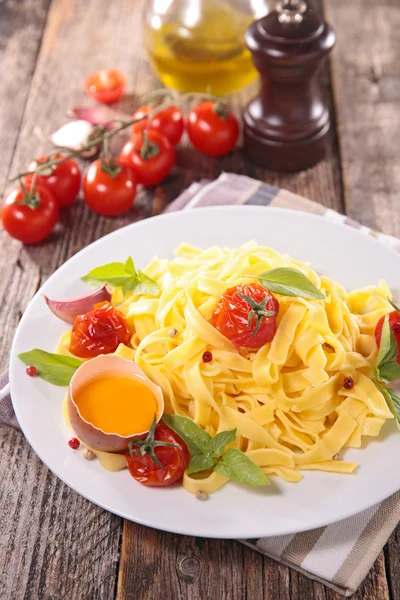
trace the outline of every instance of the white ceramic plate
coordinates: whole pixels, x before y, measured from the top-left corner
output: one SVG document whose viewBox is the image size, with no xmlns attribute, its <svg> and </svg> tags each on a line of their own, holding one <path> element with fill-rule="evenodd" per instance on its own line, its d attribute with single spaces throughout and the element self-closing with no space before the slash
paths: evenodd
<svg viewBox="0 0 400 600">
<path fill-rule="evenodd" d="M 319 217 L 289 210 L 257 207 L 225 207 L 196 209 L 153 218 L 123 228 L 97 241 L 66 262 L 45 284 L 32 300 L 19 325 L 13 345 L 10 366 L 11 391 L 16 414 L 23 431 L 34 450 L 48 467 L 69 486 L 88 499 L 114 513 L 136 522 L 167 531 L 198 536 L 225 538 L 252 538 L 293 533 L 319 527 L 352 515 L 384 499 L 400 488 L 400 471 L 398 467 L 400 452 L 400 436 L 392 422 L 386 424 L 379 439 L 372 438 L 365 448 L 347 450 L 345 458 L 359 463 L 360 467 L 356 475 L 307 472 L 299 484 L 291 484 L 275 478 L 272 485 L 254 490 L 230 482 L 204 502 L 199 502 L 180 487 L 153 489 L 137 484 L 127 472 L 111 473 L 104 471 L 97 462 L 84 461 L 81 452 L 70 451 L 67 441 L 70 436 L 61 414 L 61 404 L 66 390 L 26 376 L 24 366 L 17 358 L 17 353 L 37 347 L 53 352 L 59 336 L 67 326 L 51 315 L 42 298 L 41 291 L 55 298 L 74 297 L 88 289 L 78 278 L 93 268 L 111 261 L 123 261 L 131 254 L 139 267 L 143 267 L 153 255 L 172 258 L 175 247 L 183 241 L 205 248 L 213 244 L 236 247 L 251 239 L 311 263 L 318 272 L 329 276 L 351 289 L 375 283 L 384 277 L 394 292 L 399 289 L 400 258 L 393 252 L 352 228 L 332 223 Z"/>
</svg>

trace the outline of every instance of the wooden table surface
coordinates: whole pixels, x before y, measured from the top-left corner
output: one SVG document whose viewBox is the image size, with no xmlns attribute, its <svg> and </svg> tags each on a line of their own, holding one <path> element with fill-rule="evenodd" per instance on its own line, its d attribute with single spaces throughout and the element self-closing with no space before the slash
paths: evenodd
<svg viewBox="0 0 400 600">
<path fill-rule="evenodd" d="M 400 235 L 400 52 L 400 5 L 398 0 L 326 0 L 322 7 L 322 0 L 315 3 L 337 30 L 338 44 L 321 77 L 321 87 L 332 112 L 333 122 L 327 159 L 309 171 L 288 175 L 265 171 L 245 161 L 240 150 L 218 161 L 202 157 L 189 148 L 179 148 L 176 168 L 166 182 L 155 191 L 141 192 L 130 215 L 115 219 L 100 218 L 89 212 L 81 201 L 62 216 L 61 225 L 48 242 L 36 247 L 24 247 L 0 232 L 0 370 L 6 367 L 14 330 L 30 298 L 51 273 L 78 250 L 107 233 L 133 221 L 160 212 L 181 190 L 202 177 L 213 178 L 225 171 L 244 173 L 301 194 L 387 233 Z M 19 431 L 0 425 L 0 599 L 105 600 L 234 600 L 338 600 L 341 596 L 234 541 L 207 540 L 164 533 L 127 522 L 86 501 L 62 483 L 42 464 Z M 129 114 L 137 104 L 138 97 L 159 86 L 142 52 L 140 13 L 147 0 L 1 0 L 0 5 L 0 38 L 2 77 L 0 104 L 0 191 L 10 189 L 6 179 L 50 147 L 45 138 L 64 122 L 67 107 L 87 101 L 82 91 L 82 80 L 89 71 L 109 66 L 121 67 L 128 74 L 131 93 L 119 107 Z M 353 599 L 400 600 L 400 528 L 396 530 Z M 246 92 L 237 96 L 237 103 L 245 101 Z"/>
</svg>

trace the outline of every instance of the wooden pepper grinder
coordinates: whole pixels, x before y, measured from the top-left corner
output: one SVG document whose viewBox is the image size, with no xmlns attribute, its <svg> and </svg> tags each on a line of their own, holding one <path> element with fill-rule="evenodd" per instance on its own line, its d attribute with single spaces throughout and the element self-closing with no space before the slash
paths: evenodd
<svg viewBox="0 0 400 600">
<path fill-rule="evenodd" d="M 254 64 L 261 76 L 261 94 L 250 102 L 244 112 L 244 150 L 247 157 L 253 162 L 265 168 L 280 171 L 296 171 L 309 168 L 322 159 L 325 153 L 325 140 L 330 126 L 329 113 L 320 98 L 315 85 L 315 76 L 324 58 L 333 48 L 336 37 L 333 29 L 301 0 L 281 0 L 273 12 L 251 24 L 245 34 L 245 42 L 252 55 Z"/>
</svg>

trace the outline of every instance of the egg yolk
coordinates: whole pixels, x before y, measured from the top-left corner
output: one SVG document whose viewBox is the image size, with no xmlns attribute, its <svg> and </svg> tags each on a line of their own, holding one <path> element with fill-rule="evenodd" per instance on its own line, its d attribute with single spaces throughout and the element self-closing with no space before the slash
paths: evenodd
<svg viewBox="0 0 400 600">
<path fill-rule="evenodd" d="M 74 400 L 83 419 L 92 424 L 106 433 L 114 433 L 122 436 L 126 436 L 147 431 L 150 429 L 154 416 L 157 412 L 157 402 L 153 393 L 144 385 L 133 379 L 115 376 L 107 377 L 103 376 L 89 381 L 76 391 L 74 395 Z"/>
</svg>

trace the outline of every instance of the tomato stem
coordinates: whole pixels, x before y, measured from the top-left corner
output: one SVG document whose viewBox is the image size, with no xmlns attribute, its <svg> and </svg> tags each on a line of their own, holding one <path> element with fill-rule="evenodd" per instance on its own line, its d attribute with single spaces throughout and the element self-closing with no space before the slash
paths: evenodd
<svg viewBox="0 0 400 600">
<path fill-rule="evenodd" d="M 270 294 L 259 303 L 255 302 L 253 299 L 246 295 L 238 292 L 237 295 L 246 301 L 250 306 L 252 310 L 249 312 L 248 319 L 248 327 L 251 331 L 251 325 L 253 317 L 256 317 L 256 325 L 252 335 L 255 335 L 258 331 L 261 325 L 263 317 L 268 317 L 276 315 L 278 311 L 271 311 L 265 310 L 265 306 L 271 298 Z"/>
<path fill-rule="evenodd" d="M 145 131 L 143 131 L 142 136 L 143 141 L 141 151 L 140 149 L 140 154 L 143 159 L 147 160 L 158 155 L 160 151 L 157 143 L 149 140 L 148 133 Z"/>
<path fill-rule="evenodd" d="M 174 447 L 181 447 L 177 444 L 155 440 L 154 436 L 157 423 L 157 418 L 155 414 L 151 427 L 145 440 L 136 440 L 130 441 L 128 445 L 130 455 L 133 459 L 135 454 L 143 456 L 147 455 L 161 468 L 165 470 L 166 467 L 161 463 L 155 454 L 155 448 L 163 446 Z M 133 446 L 138 447 L 134 449 Z"/>
<path fill-rule="evenodd" d="M 218 116 L 224 120 L 228 118 L 230 112 L 228 106 L 224 103 L 220 101 L 216 101 L 213 106 L 213 110 Z"/>
</svg>

